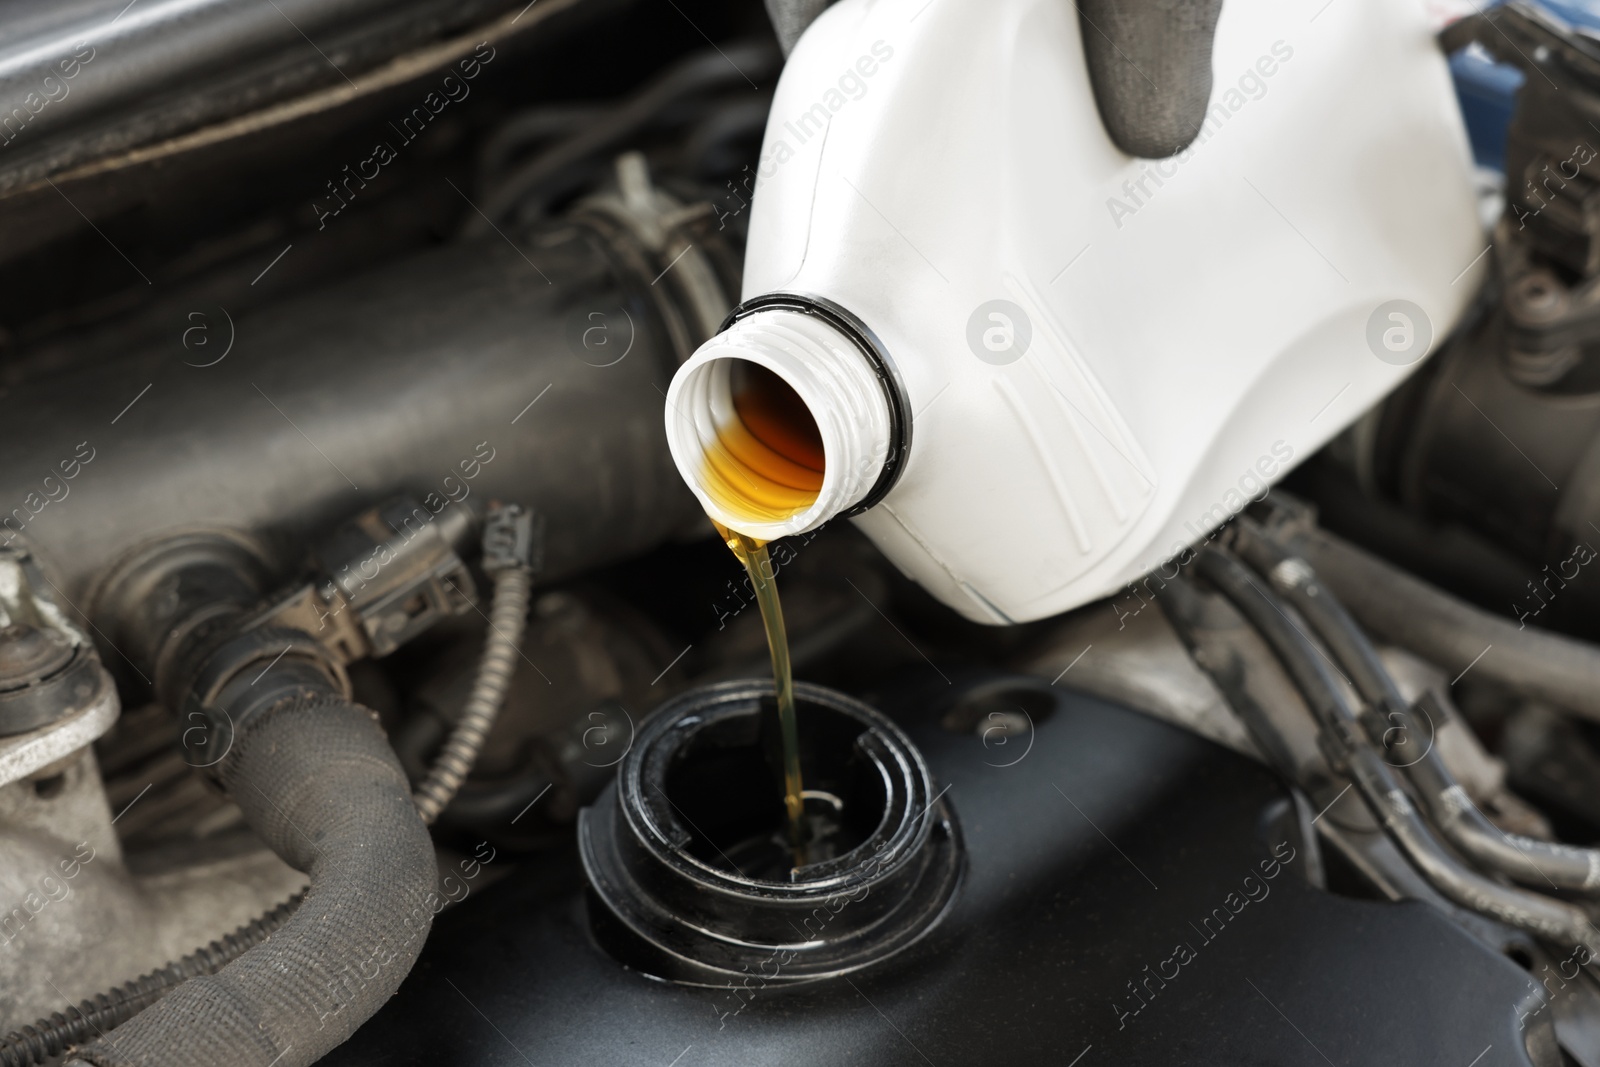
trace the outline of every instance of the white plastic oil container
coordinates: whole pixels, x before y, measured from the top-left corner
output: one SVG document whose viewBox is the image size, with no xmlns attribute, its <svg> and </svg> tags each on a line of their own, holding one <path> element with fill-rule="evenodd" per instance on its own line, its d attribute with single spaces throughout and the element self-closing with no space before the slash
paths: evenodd
<svg viewBox="0 0 1600 1067">
<path fill-rule="evenodd" d="M 1394 388 L 1456 322 L 1487 269 L 1466 139 L 1446 68 L 1420 1 L 1400 0 L 1226 0 L 1214 43 L 1212 105 L 1193 145 L 1166 161 L 1132 159 L 1111 144 L 1095 108 L 1074 5 L 1056 0 L 841 0 L 804 33 L 781 78 L 761 152 L 739 318 L 678 370 L 665 415 L 675 461 L 713 519 L 762 540 L 800 532 L 847 513 L 903 571 L 969 618 L 994 623 L 1032 620 L 1086 603 L 1175 558 Z"/>
</svg>

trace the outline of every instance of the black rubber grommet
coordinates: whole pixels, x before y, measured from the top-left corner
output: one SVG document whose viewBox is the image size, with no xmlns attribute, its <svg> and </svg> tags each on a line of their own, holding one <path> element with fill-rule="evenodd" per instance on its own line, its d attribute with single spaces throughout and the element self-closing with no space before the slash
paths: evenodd
<svg viewBox="0 0 1600 1067">
<path fill-rule="evenodd" d="M 731 311 L 721 327 L 724 332 L 738 321 L 759 310 L 780 309 L 811 315 L 821 319 L 845 335 L 858 349 L 871 365 L 883 391 L 890 412 L 890 446 L 879 477 L 861 501 L 842 513 L 846 517 L 863 513 L 883 500 L 898 481 L 909 457 L 912 439 L 912 415 L 909 396 L 899 373 L 883 344 L 865 323 L 841 306 L 825 298 L 800 293 L 769 293 L 742 302 Z"/>
</svg>

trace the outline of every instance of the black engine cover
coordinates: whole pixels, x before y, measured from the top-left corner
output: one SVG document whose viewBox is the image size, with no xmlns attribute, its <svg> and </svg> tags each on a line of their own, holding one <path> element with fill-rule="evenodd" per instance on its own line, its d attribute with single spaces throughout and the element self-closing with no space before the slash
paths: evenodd
<svg viewBox="0 0 1600 1067">
<path fill-rule="evenodd" d="M 394 999 L 326 1062 L 343 1066 L 433 1063 L 481 1067 L 649 1065 L 653 1067 L 753 1067 L 764 1064 L 977 1065 L 1292 1065 L 1433 1064 L 1481 1067 L 1529 1064 L 1518 1015 L 1535 988 L 1527 973 L 1423 904 L 1356 900 L 1328 894 L 1307 883 L 1308 844 L 1296 836 L 1281 787 L 1263 767 L 1197 737 L 1099 699 L 1018 678 L 1033 693 L 1033 736 L 989 737 L 941 728 L 941 711 L 971 685 L 997 682 L 987 674 L 888 708 L 917 741 L 962 823 L 968 854 L 965 877 L 943 922 L 910 949 L 857 975 L 797 985 L 768 984 L 756 973 L 737 990 L 673 986 L 622 968 L 592 944 L 575 850 L 538 859 L 439 918 L 419 964 Z"/>
</svg>

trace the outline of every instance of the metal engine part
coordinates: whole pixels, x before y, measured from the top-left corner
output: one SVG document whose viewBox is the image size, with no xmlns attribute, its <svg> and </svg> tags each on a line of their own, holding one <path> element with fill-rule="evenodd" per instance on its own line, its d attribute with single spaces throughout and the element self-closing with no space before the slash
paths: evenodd
<svg viewBox="0 0 1600 1067">
<path fill-rule="evenodd" d="M 45 703 L 50 720 L 0 740 L 0 1019 L 21 1020 L 44 1016 L 191 947 L 194 927 L 229 930 L 257 911 L 261 898 L 297 888 L 301 877 L 271 856 L 250 848 L 214 851 L 165 872 L 143 877 L 129 871 L 115 823 L 149 792 L 150 783 L 114 815 L 91 743 L 116 725 L 120 708 L 117 687 L 85 635 L 50 597 L 55 585 L 36 558 L 14 546 L 0 550 L 0 611 L 8 621 L 0 630 L 0 660 L 8 682 L 0 684 L 0 701 Z M 48 634 L 47 655 L 65 664 L 41 678 L 37 670 L 13 671 L 22 660 L 34 663 Z"/>
</svg>

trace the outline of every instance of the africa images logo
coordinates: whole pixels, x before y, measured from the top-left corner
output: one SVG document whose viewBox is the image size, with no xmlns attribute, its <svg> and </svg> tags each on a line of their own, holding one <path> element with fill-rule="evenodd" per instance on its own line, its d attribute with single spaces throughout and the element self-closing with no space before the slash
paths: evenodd
<svg viewBox="0 0 1600 1067">
<path fill-rule="evenodd" d="M 970 350 L 983 362 L 998 366 L 1008 365 L 1021 358 L 1026 352 L 1031 342 L 1031 322 L 1025 311 L 1018 305 L 1008 300 L 998 299 L 988 301 L 976 308 L 969 318 L 966 329 L 966 339 Z"/>
<path fill-rule="evenodd" d="M 1406 366 L 1416 363 L 1427 354 L 1433 338 L 1431 320 L 1419 305 L 1407 300 L 1391 300 L 1375 308 L 1366 324 L 1365 336 L 1368 347 L 1381 361 L 1398 366 Z"/>
</svg>

